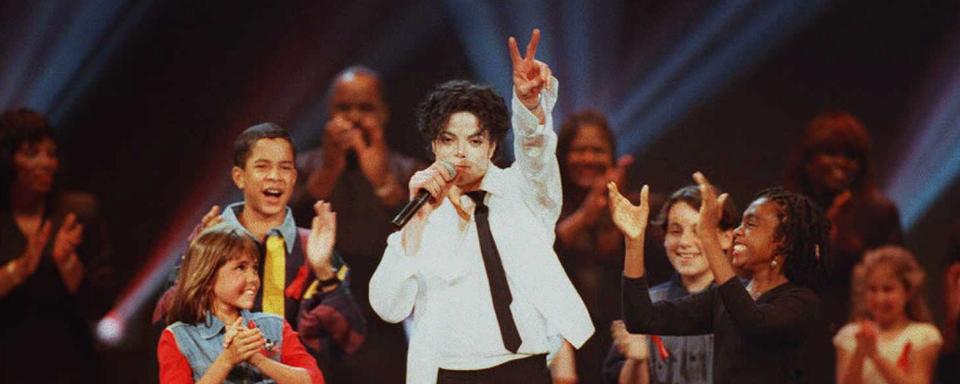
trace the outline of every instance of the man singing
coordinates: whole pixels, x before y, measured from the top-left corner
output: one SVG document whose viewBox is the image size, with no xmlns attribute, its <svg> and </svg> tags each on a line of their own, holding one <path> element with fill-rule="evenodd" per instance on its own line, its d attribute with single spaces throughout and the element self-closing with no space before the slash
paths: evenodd
<svg viewBox="0 0 960 384">
<path fill-rule="evenodd" d="M 541 32 L 534 30 L 524 58 L 520 54 L 514 37 L 509 39 L 514 85 L 512 125 L 514 130 L 516 163 L 503 170 L 492 163 L 508 128 L 506 103 L 489 88 L 457 80 L 440 85 L 421 103 L 418 113 L 418 129 L 430 143 L 436 162 L 426 169 L 415 173 L 409 182 L 411 198 L 424 189 L 432 198 L 402 230 L 389 236 L 385 253 L 370 282 L 370 301 L 374 310 L 386 321 L 398 322 L 413 314 L 413 324 L 408 354 L 407 383 L 550 383 L 546 354 L 558 349 L 564 340 L 579 348 L 594 332 L 590 317 L 553 251 L 554 229 L 561 207 L 562 196 L 551 114 L 557 95 L 557 80 L 551 76 L 550 67 L 534 58 Z M 457 172 L 449 172 L 449 163 Z"/>
</svg>

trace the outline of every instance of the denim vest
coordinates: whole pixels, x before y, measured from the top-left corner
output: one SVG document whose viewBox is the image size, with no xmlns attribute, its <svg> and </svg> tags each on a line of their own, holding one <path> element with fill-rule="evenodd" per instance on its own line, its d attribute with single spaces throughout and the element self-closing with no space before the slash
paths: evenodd
<svg viewBox="0 0 960 384">
<path fill-rule="evenodd" d="M 194 381 L 199 381 L 209 367 L 223 351 L 223 345 L 225 325 L 208 311 L 204 322 L 193 324 L 188 324 L 177 322 L 166 327 L 174 336 L 179 350 L 188 361 L 192 371 Z M 273 346 L 267 356 L 276 361 L 280 362 L 283 338 L 283 320 L 279 315 L 257 312 L 251 312 L 244 310 L 240 314 L 244 318 L 243 322 L 246 326 L 252 321 L 262 332 L 264 336 Z M 245 361 L 233 367 L 224 383 L 274 383 L 275 381 L 265 376 L 256 368 Z"/>
</svg>

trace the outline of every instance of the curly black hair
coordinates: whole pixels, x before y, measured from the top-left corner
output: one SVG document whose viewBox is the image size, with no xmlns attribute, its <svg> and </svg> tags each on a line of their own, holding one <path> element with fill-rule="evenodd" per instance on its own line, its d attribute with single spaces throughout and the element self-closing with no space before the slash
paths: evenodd
<svg viewBox="0 0 960 384">
<path fill-rule="evenodd" d="M 827 277 L 824 264 L 829 260 L 829 246 L 830 223 L 819 206 L 807 196 L 786 190 L 781 187 L 772 187 L 757 193 L 756 199 L 764 198 L 777 206 L 778 225 L 776 235 L 781 242 L 776 252 L 785 256 L 784 267 L 784 275 L 793 283 L 819 291 Z"/>
<path fill-rule="evenodd" d="M 451 115 L 458 112 L 468 112 L 472 114 L 478 119 L 480 132 L 487 132 L 492 143 L 498 144 L 492 160 L 500 159 L 502 151 L 502 142 L 509 128 L 509 116 L 504 99 L 487 86 L 481 86 L 462 80 L 454 80 L 438 85 L 419 105 L 417 111 L 417 122 L 418 130 L 423 138 L 428 142 L 428 153 L 432 154 L 429 143 L 433 142 L 445 129 Z"/>
</svg>

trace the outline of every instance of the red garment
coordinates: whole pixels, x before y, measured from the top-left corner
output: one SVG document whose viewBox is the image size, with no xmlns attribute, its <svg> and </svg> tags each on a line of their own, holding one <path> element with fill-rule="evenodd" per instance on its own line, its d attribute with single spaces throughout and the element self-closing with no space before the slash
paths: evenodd
<svg viewBox="0 0 960 384">
<path fill-rule="evenodd" d="M 165 329 L 159 341 L 157 354 L 159 362 L 160 382 L 166 384 L 190 384 L 194 383 L 192 370 L 188 361 L 178 348 L 175 337 L 171 331 Z M 283 339 L 281 351 L 280 363 L 290 366 L 303 368 L 307 370 L 313 384 L 324 384 L 325 380 L 314 358 L 309 354 L 301 343 L 298 335 L 284 319 L 283 330 Z"/>
</svg>

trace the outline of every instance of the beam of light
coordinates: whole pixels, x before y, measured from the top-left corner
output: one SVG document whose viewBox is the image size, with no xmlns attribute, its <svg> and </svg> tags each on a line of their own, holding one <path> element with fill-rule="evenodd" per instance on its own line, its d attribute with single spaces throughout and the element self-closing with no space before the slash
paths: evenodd
<svg viewBox="0 0 960 384">
<path fill-rule="evenodd" d="M 145 305 L 154 303 L 149 302 L 159 290 L 167 286 L 168 280 L 179 256 L 184 254 L 187 244 L 187 238 L 202 216 L 211 206 L 221 201 L 231 201 L 229 192 L 220 197 L 214 192 L 227 190 L 226 185 L 230 183 L 225 178 L 212 176 L 210 180 L 224 179 L 222 182 L 211 182 L 200 188 L 194 196 L 186 201 L 179 213 L 168 226 L 166 232 L 160 236 L 143 267 L 130 282 L 127 287 L 118 298 L 114 307 L 97 323 L 97 338 L 106 345 L 115 345 L 123 340 L 127 322 Z"/>
<path fill-rule="evenodd" d="M 694 31 L 675 44 L 675 49 L 665 57 L 658 60 L 652 72 L 642 78 L 632 87 L 625 88 L 628 90 L 633 89 L 614 110 L 610 119 L 614 127 L 626 129 L 625 123 L 633 117 L 648 109 L 653 109 L 661 107 L 658 97 L 666 90 L 674 86 L 676 82 L 689 72 L 691 66 L 695 66 L 694 60 L 701 56 L 711 43 L 725 35 L 739 15 L 748 7 L 749 2 L 743 1 L 728 1 L 717 3 Z M 651 106 L 656 101 L 657 105 Z"/>
<path fill-rule="evenodd" d="M 402 15 L 390 19 L 389 24 L 383 27 L 383 32 L 377 40 L 363 47 L 363 51 L 353 63 L 365 65 L 376 70 L 385 78 L 405 64 L 405 60 L 418 59 L 413 53 L 419 48 L 443 26 L 443 12 L 430 2 L 424 1 L 405 9 Z M 328 89 L 332 78 L 322 84 L 303 103 L 303 108 L 292 118 L 288 128 L 298 146 L 307 143 L 316 142 L 323 132 L 322 128 L 329 118 L 328 110 L 329 100 Z"/>
<path fill-rule="evenodd" d="M 704 100 L 715 94 L 721 87 L 768 52 L 781 41 L 814 18 L 822 10 L 827 0 L 801 2 L 775 2 L 765 3 L 766 7 L 755 9 L 757 15 L 750 17 L 747 23 L 723 38 L 722 42 L 693 68 L 681 78 L 676 79 L 655 99 L 641 98 L 651 105 L 630 114 L 616 113 L 614 121 L 615 127 L 620 127 L 619 153 L 634 153 L 642 150 L 671 125 Z M 628 111 L 634 108 L 627 105 Z"/>
<path fill-rule="evenodd" d="M 906 132 L 916 132 L 909 140 L 902 157 L 888 179 L 884 191 L 900 208 L 901 220 L 905 230 L 909 231 L 946 190 L 960 176 L 960 69 L 960 49 L 952 47 L 946 52 L 941 69 L 930 78 L 932 90 L 928 96 L 930 109 L 920 111 L 910 124 L 911 128 Z M 948 41 L 954 44 L 960 39 L 960 29 Z"/>
<path fill-rule="evenodd" d="M 54 2 L 38 2 L 35 8 L 30 8 L 26 17 L 16 22 L 24 28 L 12 38 L 18 46 L 8 51 L 0 63 L 0 106 L 6 108 L 16 106 L 26 106 L 46 113 L 55 126 L 70 109 L 74 101 L 101 72 L 107 60 L 116 50 L 131 28 L 137 25 L 151 5 L 150 0 L 132 4 L 125 0 L 58 4 Z"/>
<path fill-rule="evenodd" d="M 621 67 L 615 66 L 617 43 L 623 5 L 621 1 L 613 0 L 600 0 L 588 3 L 575 0 L 565 0 L 562 6 L 561 21 L 562 29 L 556 31 L 561 35 L 556 39 L 561 42 L 562 62 L 556 63 L 564 82 L 564 96 L 561 100 L 570 100 L 561 104 L 567 105 L 566 110 L 576 110 L 588 107 L 605 107 L 604 102 L 598 98 L 598 89 L 605 83 L 619 83 L 616 78 L 620 78 Z M 615 74 L 615 78 L 606 75 Z"/>
<path fill-rule="evenodd" d="M 596 26 L 595 7 L 585 2 L 573 0 L 567 0 L 563 2 L 561 16 L 563 28 L 558 40 L 562 39 L 563 47 L 563 64 L 558 69 L 563 71 L 564 77 L 571 80 L 564 85 L 567 100 L 566 105 L 573 106 L 571 109 L 579 108 L 587 104 L 589 90 L 593 89 L 595 67 L 593 64 L 598 61 L 600 55 L 612 56 L 612 52 L 591 49 L 591 44 L 597 40 L 592 32 Z"/>
<path fill-rule="evenodd" d="M 505 54 L 503 37 L 505 30 L 497 21 L 499 19 L 489 2 L 484 0 L 476 1 L 448 0 L 443 3 L 447 12 L 451 17 L 459 40 L 464 44 L 471 68 L 477 76 L 479 81 L 491 85 L 502 95 L 509 94 L 511 81 L 510 77 L 503 74 L 510 74 L 511 64 L 509 56 Z"/>
<path fill-rule="evenodd" d="M 609 62 L 597 61 L 594 66 L 602 72 L 615 74 L 614 79 L 609 76 L 600 78 L 596 88 L 591 90 L 591 99 L 598 108 L 605 111 L 614 111 L 621 103 L 621 95 L 626 94 L 625 90 L 633 90 L 645 85 L 640 76 L 654 68 L 659 68 L 658 61 L 675 48 L 685 44 L 680 39 L 694 35 L 689 30 L 702 26 L 703 15 L 714 10 L 714 3 L 704 2 L 672 2 L 654 17 L 647 18 L 641 15 L 623 21 L 622 14 L 635 10 L 627 8 L 622 2 L 614 0 L 600 0 L 605 2 L 600 10 L 596 10 L 598 19 L 594 33 L 598 35 L 598 40 L 591 42 L 593 46 L 611 52 L 625 51 L 622 57 L 599 55 L 600 60 L 610 60 Z M 637 29 L 642 36 L 638 39 L 631 36 L 622 36 L 622 22 L 638 25 Z M 620 45 L 624 43 L 629 44 L 625 50 Z"/>
</svg>

